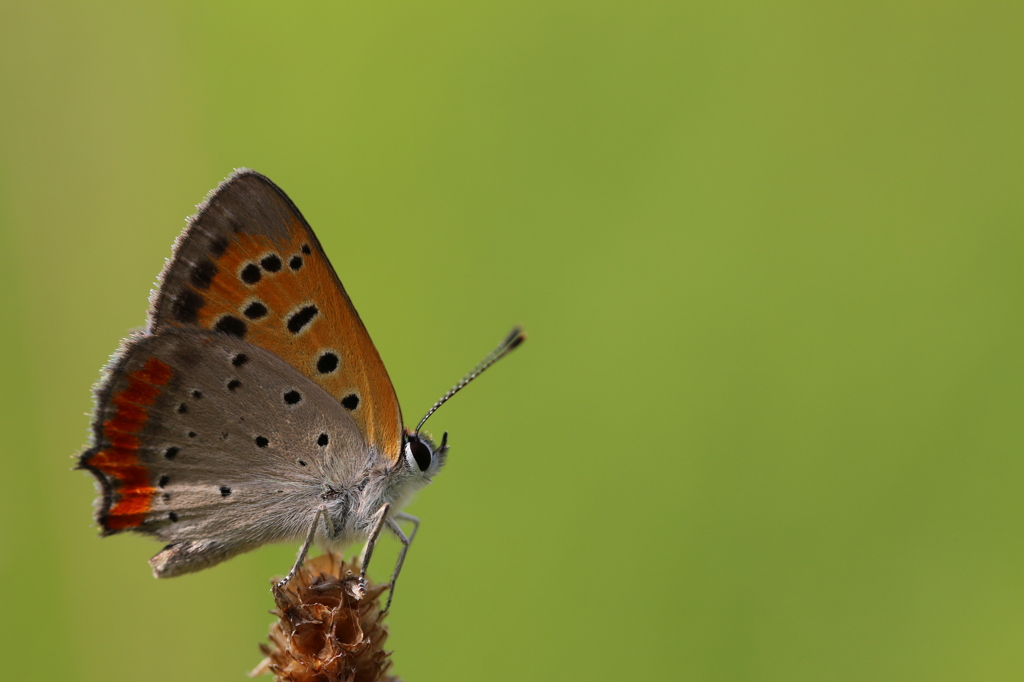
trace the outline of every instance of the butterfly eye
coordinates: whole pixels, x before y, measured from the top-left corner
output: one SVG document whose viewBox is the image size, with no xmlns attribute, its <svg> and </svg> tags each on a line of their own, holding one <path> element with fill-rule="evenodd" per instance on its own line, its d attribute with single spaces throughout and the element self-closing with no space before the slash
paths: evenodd
<svg viewBox="0 0 1024 682">
<path fill-rule="evenodd" d="M 421 471 L 426 471 L 430 466 L 432 459 L 432 454 L 429 448 L 417 437 L 413 436 L 409 441 L 409 446 L 418 467 Z"/>
</svg>

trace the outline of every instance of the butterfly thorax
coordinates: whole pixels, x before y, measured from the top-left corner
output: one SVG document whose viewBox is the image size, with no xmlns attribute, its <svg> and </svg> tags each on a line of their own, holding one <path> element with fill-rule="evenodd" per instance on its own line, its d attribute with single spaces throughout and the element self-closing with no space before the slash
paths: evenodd
<svg viewBox="0 0 1024 682">
<path fill-rule="evenodd" d="M 406 456 L 393 464 L 385 463 L 366 468 L 355 480 L 347 483 L 325 483 L 322 495 L 330 521 L 316 536 L 321 543 L 331 548 L 337 548 L 368 537 L 381 509 L 388 504 L 390 517 L 403 509 L 411 500 L 417 491 L 427 485 L 440 470 L 446 460 L 447 446 L 438 449 L 428 435 L 420 435 L 416 439 L 427 448 L 421 451 L 419 461 L 408 442 L 402 446 Z"/>
</svg>

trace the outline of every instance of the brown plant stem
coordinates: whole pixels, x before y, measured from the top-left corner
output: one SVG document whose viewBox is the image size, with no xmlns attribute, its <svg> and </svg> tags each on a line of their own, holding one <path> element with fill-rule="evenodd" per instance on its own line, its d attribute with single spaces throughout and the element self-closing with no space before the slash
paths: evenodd
<svg viewBox="0 0 1024 682">
<path fill-rule="evenodd" d="M 266 657 L 249 675 L 273 674 L 278 682 L 398 682 L 398 678 L 387 674 L 391 664 L 390 653 L 383 650 L 388 634 L 379 598 L 388 586 L 368 583 L 364 594 L 358 595 L 358 568 L 347 564 L 338 554 L 327 553 L 306 562 L 284 588 L 277 588 L 278 579 L 272 582 L 278 621 L 271 626 L 270 644 L 261 644 L 260 649 Z"/>
</svg>

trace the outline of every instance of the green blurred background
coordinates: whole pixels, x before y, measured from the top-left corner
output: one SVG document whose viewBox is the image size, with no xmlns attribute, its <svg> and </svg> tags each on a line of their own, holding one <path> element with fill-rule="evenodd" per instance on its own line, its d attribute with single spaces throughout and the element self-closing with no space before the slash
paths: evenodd
<svg viewBox="0 0 1024 682">
<path fill-rule="evenodd" d="M 1024 4 L 1000 2 L 517 2 L 4 3 L 0 10 L 0 285 L 2 289 L 0 552 L 2 678 L 65 680 L 239 680 L 260 658 L 256 648 L 271 622 L 268 580 L 289 567 L 295 545 L 270 546 L 194 576 L 156 582 L 145 561 L 160 547 L 142 536 L 98 539 L 91 524 L 92 480 L 69 459 L 87 439 L 90 386 L 121 337 L 144 322 L 147 293 L 193 207 L 234 167 L 253 166 L 287 190 L 314 226 L 386 360 L 410 422 L 517 322 L 527 325 L 531 341 L 432 419 L 454 443 L 447 470 L 409 508 L 424 520 L 391 616 L 395 671 L 408 680 L 645 679 L 726 680 L 1020 680 L 1024 675 L 1024 200 Z M 398 547 L 390 540 L 378 557 L 379 578 Z"/>
</svg>

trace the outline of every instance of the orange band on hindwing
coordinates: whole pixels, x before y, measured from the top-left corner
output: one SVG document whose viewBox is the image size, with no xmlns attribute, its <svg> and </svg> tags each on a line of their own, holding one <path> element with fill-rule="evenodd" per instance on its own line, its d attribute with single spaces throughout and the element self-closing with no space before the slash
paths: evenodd
<svg viewBox="0 0 1024 682">
<path fill-rule="evenodd" d="M 103 473 L 114 486 L 112 493 L 117 498 L 100 520 L 107 531 L 116 531 L 141 525 L 150 509 L 152 499 L 156 491 L 149 481 L 149 473 L 138 457 L 141 432 L 148 419 L 148 407 L 154 404 L 163 386 L 169 382 L 173 374 L 170 366 L 155 357 L 150 357 L 142 368 L 127 374 L 127 387 L 112 396 L 110 403 L 115 409 L 114 415 L 103 423 L 103 434 L 110 445 L 82 462 Z"/>
</svg>

